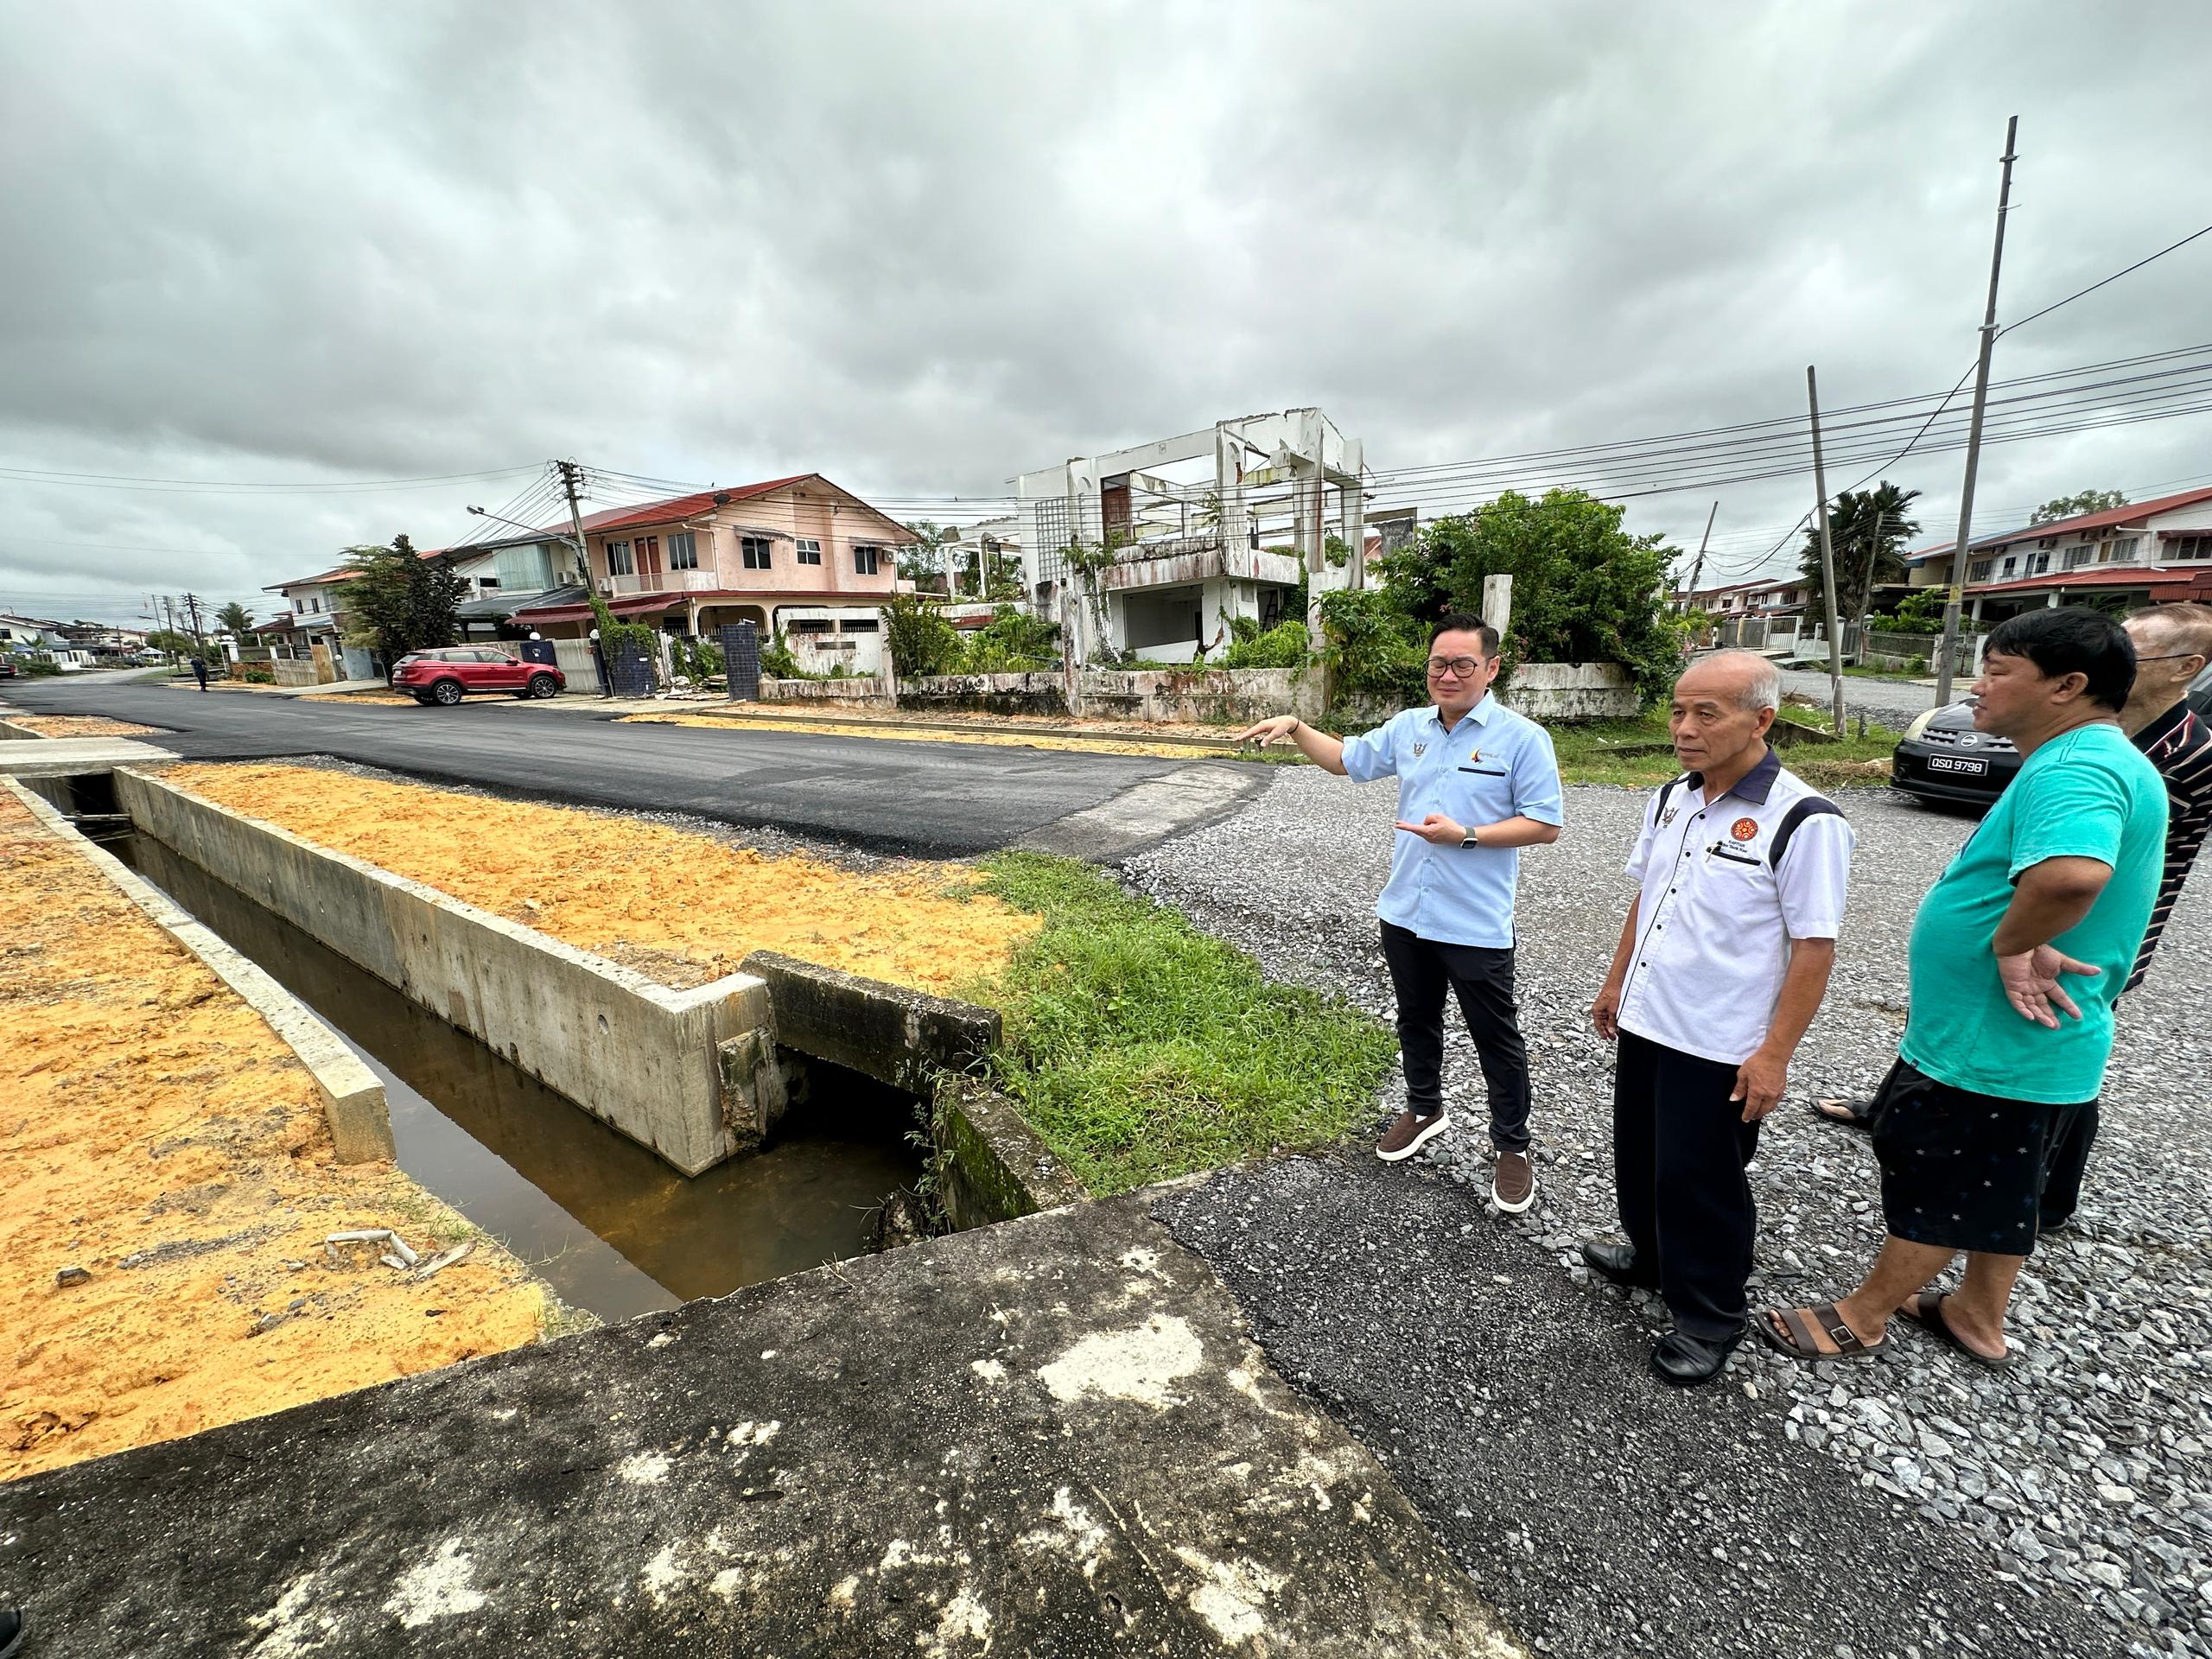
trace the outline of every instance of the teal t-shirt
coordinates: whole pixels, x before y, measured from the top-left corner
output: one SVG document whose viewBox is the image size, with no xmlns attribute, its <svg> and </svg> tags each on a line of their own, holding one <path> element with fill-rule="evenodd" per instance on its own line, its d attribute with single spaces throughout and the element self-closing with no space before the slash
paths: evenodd
<svg viewBox="0 0 2212 1659">
<path fill-rule="evenodd" d="M 1909 943 L 1910 1014 L 1900 1052 L 1921 1072 L 1955 1087 L 1997 1096 L 2063 1104 L 2087 1102 L 2100 1094 L 2113 1040 L 2113 1009 L 2149 922 L 2162 872 L 2168 798 L 2157 770 L 2115 725 L 2102 722 L 2075 728 L 2037 747 L 1918 907 Z M 2113 875 L 2081 924 L 2051 941 L 2060 951 L 2101 969 L 2100 976 L 2064 976 L 2061 983 L 2082 1011 L 2079 1021 L 2061 1014 L 2056 1031 L 2024 1018 L 2004 995 L 1991 946 L 2020 873 L 2045 860 L 2066 855 L 2094 859 L 2111 866 Z"/>
</svg>

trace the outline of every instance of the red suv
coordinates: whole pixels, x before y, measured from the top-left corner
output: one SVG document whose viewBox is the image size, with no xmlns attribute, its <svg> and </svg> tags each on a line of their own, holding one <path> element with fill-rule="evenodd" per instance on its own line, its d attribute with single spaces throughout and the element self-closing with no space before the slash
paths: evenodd
<svg viewBox="0 0 2212 1659">
<path fill-rule="evenodd" d="M 498 649 L 487 647 L 454 647 L 411 653 L 401 658 L 392 670 L 389 682 L 394 689 L 407 691 L 420 703 L 458 704 L 468 692 L 505 692 L 520 697 L 551 698 L 565 689 L 565 677 L 557 667 L 524 661 Z"/>
</svg>

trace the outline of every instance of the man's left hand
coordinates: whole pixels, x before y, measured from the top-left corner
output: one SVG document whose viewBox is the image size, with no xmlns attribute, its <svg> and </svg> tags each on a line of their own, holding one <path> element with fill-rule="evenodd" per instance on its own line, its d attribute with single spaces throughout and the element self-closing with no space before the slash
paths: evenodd
<svg viewBox="0 0 2212 1659">
<path fill-rule="evenodd" d="M 1787 1058 L 1773 1056 L 1761 1049 L 1740 1065 L 1730 1102 L 1743 1101 L 1742 1122 L 1755 1123 L 1771 1112 L 1779 1103 L 1787 1081 Z"/>
<path fill-rule="evenodd" d="M 1418 823 L 1395 820 L 1395 829 L 1417 836 L 1434 845 L 1459 847 L 1465 840 L 1468 831 L 1462 825 L 1443 815 L 1431 813 Z"/>
<path fill-rule="evenodd" d="M 2059 1027 L 2059 1014 L 2078 1021 L 2082 1016 L 2078 1005 L 2059 983 L 2062 973 L 2095 977 L 2102 973 L 2101 968 L 2077 961 L 2046 944 L 2028 951 L 1996 958 L 2001 985 L 2009 1001 L 2024 1018 L 2052 1029 Z"/>
</svg>

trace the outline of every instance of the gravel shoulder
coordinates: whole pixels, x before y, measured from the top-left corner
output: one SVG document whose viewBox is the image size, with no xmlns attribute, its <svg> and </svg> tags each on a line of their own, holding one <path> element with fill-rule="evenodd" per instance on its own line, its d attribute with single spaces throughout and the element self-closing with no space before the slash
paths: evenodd
<svg viewBox="0 0 2212 1659">
<path fill-rule="evenodd" d="M 1772 1467 L 1786 1481 L 1818 1460 L 1886 1506 L 1878 1524 L 1931 1561 L 1956 1548 L 1991 1606 L 2037 1595 L 2042 1617 L 2081 1612 L 2099 1633 L 2059 1650 L 2212 1656 L 2212 1132 L 2202 1112 L 2212 1041 L 2180 1011 L 2212 977 L 2212 881 L 2200 874 L 2184 895 L 2149 982 L 2125 1008 L 2080 1235 L 2046 1242 L 2024 1272 L 2014 1316 L 2020 1363 L 2002 1375 L 1974 1369 L 1910 1332 L 1876 1362 L 1800 1369 L 1747 1343 L 1714 1389 L 1662 1400 L 1643 1370 L 1641 1338 L 1666 1322 L 1656 1299 L 1591 1284 L 1573 1252 L 1580 1237 L 1617 1235 L 1610 1174 L 1611 1052 L 1586 1020 L 1630 893 L 1620 870 L 1643 798 L 1631 790 L 1570 789 L 1566 836 L 1523 858 L 1520 988 L 1535 1083 L 1540 1205 L 1515 1221 L 1484 1217 L 1487 1141 L 1463 1128 L 1423 1154 L 1425 1173 L 1457 1188 L 1449 1208 L 1408 1168 L 1392 1180 L 1354 1160 L 1368 1210 L 1402 1191 L 1418 1242 L 1455 1237 L 1458 1214 L 1517 1283 L 1544 1287 L 1459 1321 L 1432 1281 L 1461 1287 L 1484 1263 L 1459 1250 L 1414 1252 L 1378 1280 L 1370 1263 L 1408 1242 L 1386 1230 L 1308 1255 L 1287 1284 L 1288 1332 L 1319 1320 L 1411 1326 L 1411 1347 L 1332 1370 L 1294 1351 L 1277 1355 L 1376 1444 L 1431 1433 L 1440 1413 L 1456 1442 L 1484 1433 L 1459 1406 L 1487 1389 L 1528 1426 L 1508 1457 L 1439 1464 L 1425 1508 L 1511 1618 L 1560 1652 L 1607 1653 L 1643 1640 L 1535 1593 L 1516 1608 L 1514 1575 L 1534 1576 L 1535 1518 L 1494 1483 L 1533 1461 L 1559 1459 L 1599 1470 L 1579 1512 L 1594 1523 L 1632 1491 L 1662 1490 L 1697 1467 L 1649 1427 L 1653 1413 L 1688 1413 L 1715 1445 L 1743 1438 L 1747 1414 L 1792 1452 Z M 1841 799 L 1859 835 L 1851 907 L 1834 981 L 1751 1171 L 1763 1215 L 1753 1301 L 1821 1300 L 1853 1282 L 1881 1236 L 1874 1164 L 1863 1138 L 1807 1116 L 1812 1096 L 1869 1091 L 1889 1065 L 1905 1011 L 1904 938 L 1913 908 L 1973 823 L 1868 790 Z M 1332 989 L 1386 1015 L 1392 1005 L 1370 909 L 1387 873 L 1395 788 L 1287 770 L 1239 813 L 1129 861 L 1124 877 L 1258 956 L 1272 975 Z M 1581 1608 L 1635 1607 L 1656 1643 L 1700 1590 L 1681 1550 L 1649 1550 L 1582 1568 Z M 1830 1636 L 1773 1651 L 1929 1653 L 1973 1631 L 1929 1608 L 1872 1638 Z M 1659 1534 L 1727 1551 L 1744 1513 L 1691 1479 Z M 1623 1335 L 1549 1358 L 1528 1329 L 1567 1291 Z M 1335 1198 L 1310 1215 L 1280 1196 L 1248 1226 L 1283 1238 L 1344 1224 Z M 1463 1033 L 1446 1054 L 1448 1097 L 1480 1113 L 1480 1071 Z M 1773 1587 L 1837 1611 L 1850 1575 L 1815 1573 Z M 1186 1224 L 1236 1281 L 1230 1236 L 1192 1210 Z M 1236 1205 L 1257 1172 L 1216 1178 L 1223 1205 Z M 1815 1481 L 1797 1494 L 1806 1514 L 1834 1500 L 1833 1484 Z M 1378 1123 L 1402 1095 L 1395 1078 L 1377 1107 Z M 1531 1363 L 1496 1364 L 1519 1342 Z M 1763 1607 L 1738 1608 L 1760 1630 Z"/>
<path fill-rule="evenodd" d="M 1912 718 L 1935 706 L 1935 691 L 1930 686 L 1847 675 L 1844 684 L 1847 715 L 1854 717 L 1862 714 L 1870 721 L 1900 728 Z M 1780 670 L 1784 691 L 1814 698 L 1824 709 L 1828 704 L 1831 686 L 1826 671 Z"/>
</svg>

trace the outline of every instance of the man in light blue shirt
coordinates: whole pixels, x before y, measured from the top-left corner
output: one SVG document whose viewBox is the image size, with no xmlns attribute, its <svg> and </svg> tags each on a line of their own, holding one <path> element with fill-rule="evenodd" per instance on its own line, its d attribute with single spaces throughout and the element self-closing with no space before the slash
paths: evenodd
<svg viewBox="0 0 2212 1659">
<path fill-rule="evenodd" d="M 1489 692 L 1499 668 L 1497 632 L 1474 616 L 1457 612 L 1440 619 L 1433 633 L 1426 672 L 1433 705 L 1404 711 L 1375 731 L 1343 741 L 1285 715 L 1252 727 L 1239 741 L 1290 741 L 1322 768 L 1363 783 L 1393 774 L 1399 779 L 1397 836 L 1389 878 L 1376 906 L 1395 995 L 1408 1103 L 1376 1145 L 1384 1160 L 1402 1160 L 1450 1125 L 1441 1091 L 1444 1003 L 1447 992 L 1456 995 L 1477 1048 L 1488 1090 L 1494 1160 L 1493 1199 L 1503 1212 L 1520 1214 L 1535 1201 L 1533 1168 L 1529 1157 L 1529 1076 L 1514 994 L 1514 906 L 1519 848 L 1555 842 L 1562 820 L 1561 791 L 1552 742 L 1541 727 L 1497 703 Z"/>
</svg>

